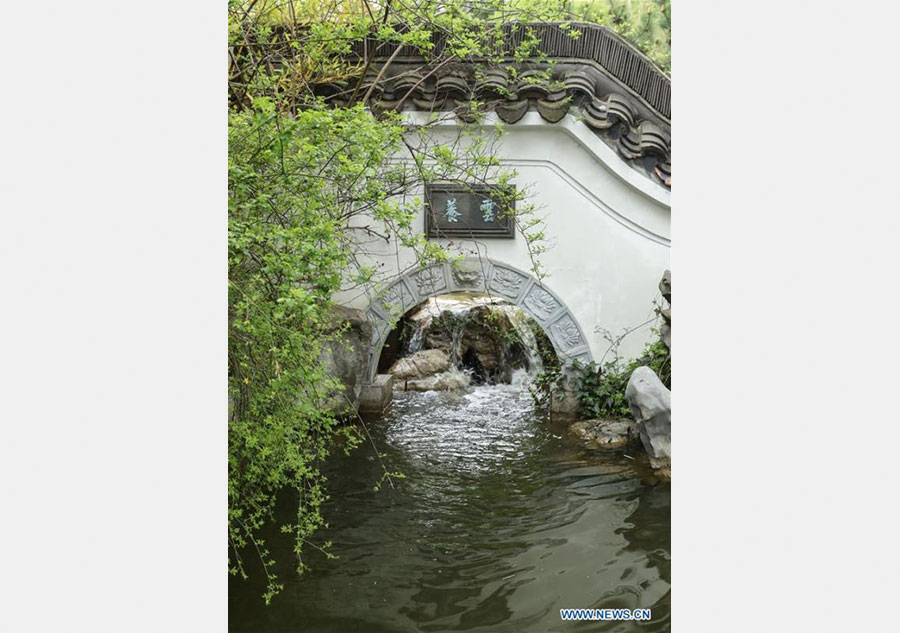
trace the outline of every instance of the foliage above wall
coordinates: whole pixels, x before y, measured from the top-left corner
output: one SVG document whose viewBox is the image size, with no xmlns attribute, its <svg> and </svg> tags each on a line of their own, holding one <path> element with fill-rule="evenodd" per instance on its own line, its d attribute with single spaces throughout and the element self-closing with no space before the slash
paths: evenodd
<svg viewBox="0 0 900 633">
<path fill-rule="evenodd" d="M 671 0 L 575 0 L 568 3 L 568 11 L 573 19 L 602 24 L 610 28 L 633 44 L 668 74 L 671 69 Z"/>
<path fill-rule="evenodd" d="M 267 577 L 266 602 L 282 589 L 260 533 L 273 519 L 276 495 L 286 487 L 297 492 L 296 520 L 281 528 L 293 536 L 298 572 L 305 568 L 308 549 L 326 548 L 314 536 L 325 521 L 319 510 L 327 495 L 320 466 L 339 442 L 349 449 L 361 438 L 355 427 L 341 424 L 332 412 L 337 386 L 324 372 L 320 358 L 323 343 L 334 328 L 328 317 L 332 295 L 341 289 L 379 290 L 378 272 L 364 262 L 369 245 L 390 242 L 415 253 L 420 265 L 447 260 L 448 254 L 412 230 L 421 202 L 417 194 L 420 183 L 434 181 L 507 185 L 515 174 L 501 169 L 493 150 L 500 130 L 463 130 L 456 142 L 441 144 L 429 140 L 429 124 L 409 127 L 392 111 L 373 118 L 367 105 L 384 76 L 365 81 L 372 56 L 362 65 L 346 60 L 352 43 L 366 37 L 386 45 L 402 43 L 416 48 L 426 62 L 435 65 L 491 55 L 486 43 L 508 21 L 538 22 L 607 16 L 628 37 L 624 24 L 656 43 L 654 31 L 640 24 L 663 24 L 647 6 L 658 4 L 668 17 L 668 3 L 590 3 L 545 1 L 317 0 L 229 0 L 228 45 L 229 153 L 228 157 L 229 281 L 229 340 L 228 344 L 229 434 L 228 523 L 230 572 L 236 575 L 263 574 Z M 515 203 L 515 225 L 532 252 L 535 276 L 540 277 L 539 255 L 543 249 L 541 225 L 519 189 Z M 347 82 L 346 104 L 328 108 L 310 87 L 331 80 Z M 449 44 L 438 57 L 431 53 L 432 35 L 443 32 Z M 539 55 L 526 40 L 519 55 Z M 404 151 L 410 160 L 403 163 L 386 159 Z M 652 57 L 667 69 L 667 56 Z"/>
</svg>

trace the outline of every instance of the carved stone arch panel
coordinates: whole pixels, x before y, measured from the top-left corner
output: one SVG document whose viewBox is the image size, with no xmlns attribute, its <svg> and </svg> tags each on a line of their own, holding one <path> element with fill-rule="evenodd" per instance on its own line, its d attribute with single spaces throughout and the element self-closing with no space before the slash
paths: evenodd
<svg viewBox="0 0 900 633">
<path fill-rule="evenodd" d="M 555 293 L 530 274 L 509 265 L 484 258 L 466 258 L 453 264 L 447 263 L 410 271 L 396 279 L 373 299 L 365 312 L 373 325 L 373 335 L 369 352 L 368 365 L 369 380 L 374 380 L 383 346 L 389 334 L 397 322 L 409 309 L 430 298 L 450 293 L 464 291 L 487 294 L 519 307 L 536 321 L 547 335 L 557 354 L 564 362 L 579 361 L 586 364 L 593 360 L 587 338 L 573 313 Z"/>
</svg>

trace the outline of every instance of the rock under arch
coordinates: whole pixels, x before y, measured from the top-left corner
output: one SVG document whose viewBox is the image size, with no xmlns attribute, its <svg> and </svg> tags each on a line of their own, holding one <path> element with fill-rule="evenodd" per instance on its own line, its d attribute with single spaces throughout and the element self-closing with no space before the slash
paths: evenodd
<svg viewBox="0 0 900 633">
<path fill-rule="evenodd" d="M 402 315 L 421 302 L 429 298 L 455 292 L 477 292 L 495 296 L 519 307 L 536 321 L 545 332 L 559 357 L 564 361 L 579 361 L 586 364 L 593 360 L 587 339 L 580 325 L 570 310 L 556 294 L 530 274 L 511 266 L 485 258 L 467 258 L 456 262 L 433 265 L 423 269 L 415 269 L 403 275 L 376 296 L 365 311 L 373 326 L 373 331 L 368 360 L 368 379 L 374 380 L 382 348 L 391 330 Z"/>
</svg>

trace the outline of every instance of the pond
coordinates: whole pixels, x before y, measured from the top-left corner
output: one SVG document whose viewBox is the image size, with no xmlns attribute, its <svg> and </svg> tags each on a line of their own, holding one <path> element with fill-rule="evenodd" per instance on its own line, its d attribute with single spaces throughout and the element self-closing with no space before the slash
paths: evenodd
<svg viewBox="0 0 900 633">
<path fill-rule="evenodd" d="M 636 456 L 587 450 L 567 434 L 565 424 L 552 423 L 536 414 L 528 392 L 518 379 L 514 384 L 470 387 L 463 392 L 396 392 L 390 415 L 366 424 L 382 458 L 368 442 L 347 456 L 335 456 L 327 466 L 331 498 L 322 511 L 331 526 L 317 533 L 318 541 L 332 540 L 333 561 L 311 553 L 306 560 L 312 569 L 300 577 L 291 571 L 291 543 L 275 533 L 269 540 L 285 589 L 266 607 L 261 580 L 229 580 L 229 630 L 234 632 L 395 633 L 405 632 L 482 631 L 518 633 L 564 631 L 670 631 L 670 486 L 655 481 Z M 652 620 L 644 622 L 562 622 L 560 608 L 651 608 Z M 372 491 L 384 468 L 407 475 L 377 492 Z"/>
</svg>

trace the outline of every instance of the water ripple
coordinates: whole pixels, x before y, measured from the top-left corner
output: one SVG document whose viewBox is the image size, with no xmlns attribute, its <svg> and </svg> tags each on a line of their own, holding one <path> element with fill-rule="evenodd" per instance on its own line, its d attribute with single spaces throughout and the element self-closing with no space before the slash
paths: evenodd
<svg viewBox="0 0 900 633">
<path fill-rule="evenodd" d="M 387 468 L 403 472 L 408 477 L 375 494 L 371 488 L 381 469 L 369 446 L 329 463 L 331 499 L 322 510 L 331 525 L 318 536 L 333 541 L 338 560 L 310 559 L 313 570 L 299 579 L 287 567 L 279 573 L 287 588 L 268 609 L 260 604 L 260 586 L 233 580 L 229 591 L 231 631 L 387 632 L 464 630 L 518 633 L 572 630 L 574 624 L 560 622 L 558 609 L 584 607 L 651 607 L 654 620 L 646 623 L 580 623 L 579 631 L 668 631 L 670 591 L 669 523 L 669 488 L 645 486 L 634 463 L 620 455 L 586 451 L 536 417 L 528 394 L 518 386 L 489 386 L 458 394 L 429 392 L 397 394 L 391 415 L 369 426 Z M 269 543 L 278 559 L 290 561 L 290 544 L 273 536 Z"/>
</svg>

